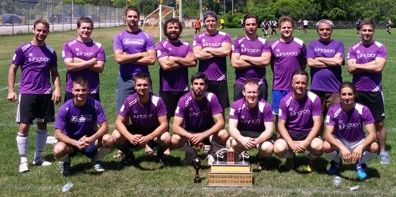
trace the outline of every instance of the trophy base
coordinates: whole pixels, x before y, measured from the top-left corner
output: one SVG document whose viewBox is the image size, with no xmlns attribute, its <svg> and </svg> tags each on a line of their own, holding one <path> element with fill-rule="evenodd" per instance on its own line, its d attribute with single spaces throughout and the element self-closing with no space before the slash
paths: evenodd
<svg viewBox="0 0 396 197">
<path fill-rule="evenodd" d="M 237 162 L 231 163 L 223 162 L 219 162 L 214 164 L 213 164 L 209 173 L 208 186 L 252 186 L 253 184 L 253 176 L 251 171 L 250 164 L 247 162 Z"/>
</svg>

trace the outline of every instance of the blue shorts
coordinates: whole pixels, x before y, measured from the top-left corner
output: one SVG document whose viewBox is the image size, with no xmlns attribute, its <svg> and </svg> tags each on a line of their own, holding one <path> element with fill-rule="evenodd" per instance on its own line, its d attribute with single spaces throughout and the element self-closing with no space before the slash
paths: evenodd
<svg viewBox="0 0 396 197">
<path fill-rule="evenodd" d="M 291 91 L 285 90 L 272 90 L 272 102 L 273 114 L 274 114 L 278 115 L 279 111 L 279 107 L 281 99 L 289 93 Z"/>
<path fill-rule="evenodd" d="M 91 159 L 93 159 L 97 152 L 98 148 L 98 147 L 95 142 L 92 142 L 89 146 L 83 149 L 81 149 L 81 150 L 74 146 L 72 146 L 74 150 L 73 151 L 73 152 L 68 155 L 71 157 L 72 157 L 76 155 L 80 152 L 81 153 Z"/>
</svg>

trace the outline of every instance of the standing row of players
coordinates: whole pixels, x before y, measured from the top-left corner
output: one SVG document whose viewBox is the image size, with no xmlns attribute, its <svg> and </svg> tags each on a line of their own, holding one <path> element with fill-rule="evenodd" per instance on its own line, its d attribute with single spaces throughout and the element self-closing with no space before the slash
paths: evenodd
<svg viewBox="0 0 396 197">
<path fill-rule="evenodd" d="M 281 38 L 270 45 L 267 40 L 257 37 L 257 16 L 247 14 L 244 19 L 245 36 L 238 39 L 231 45 L 230 35 L 217 30 L 217 15 L 210 11 L 205 14 L 204 20 L 206 32 L 195 36 L 193 47 L 179 40 L 182 29 L 181 23 L 175 19 L 168 20 L 164 26 L 165 33 L 168 39 L 158 44 L 155 49 L 153 38 L 138 28 L 139 12 L 136 8 L 127 8 L 125 14 L 127 29 L 114 37 L 114 55 L 116 62 L 120 64 L 117 82 L 117 110 L 119 114 L 116 121 L 116 131 L 111 135 L 102 135 L 109 129 L 104 114 L 97 111 L 99 98 L 99 73 L 103 71 L 105 59 L 103 47 L 90 38 L 93 28 L 93 22 L 83 17 L 77 24 L 78 37 L 64 45 L 63 56 L 67 71 L 67 77 L 64 110 L 65 117 L 58 114 L 55 125 L 57 138 L 61 141 L 54 148 L 55 157 L 63 161 L 63 172 L 67 172 L 70 165 L 68 154 L 80 149 L 92 158 L 98 171 L 103 171 L 98 158 L 108 150 L 98 150 L 91 145 L 99 138 L 103 146 L 108 148 L 114 143 L 125 153 L 124 161 L 128 162 L 132 157 L 130 146 L 145 146 L 146 152 L 153 153 L 152 147 L 157 144 L 173 144 L 191 151 L 191 145 L 201 145 L 207 137 L 216 134 L 212 139 L 220 146 L 224 144 L 229 134 L 224 129 L 224 109 L 229 107 L 226 72 L 226 58 L 232 52 L 231 61 L 236 73 L 236 80 L 234 84 L 234 100 L 244 99 L 245 82 L 252 81 L 257 82 L 259 97 L 267 101 L 268 88 L 265 76 L 265 66 L 270 64 L 274 74 L 272 93 L 272 108 L 278 130 L 284 140 L 281 144 L 280 152 L 286 152 L 285 145 L 297 152 L 303 150 L 292 141 L 301 139 L 284 137 L 281 127 L 283 121 L 281 112 L 282 104 L 281 99 L 292 92 L 292 75 L 296 70 L 304 69 L 306 61 L 311 68 L 312 85 L 311 89 L 322 101 L 322 112 L 326 115 L 328 105 L 337 95 L 341 80 L 341 66 L 344 60 L 344 49 L 342 43 L 331 39 L 332 23 L 328 20 L 320 20 L 317 25 L 319 40 L 312 42 L 306 50 L 303 40 L 293 37 L 293 23 L 290 17 L 280 17 L 279 24 Z M 41 157 L 47 134 L 46 123 L 54 120 L 54 108 L 52 100 L 56 103 L 61 100 L 60 81 L 57 69 L 55 51 L 44 42 L 49 30 L 47 22 L 40 20 L 35 22 L 33 29 L 34 37 L 32 41 L 17 48 L 10 67 L 8 81 L 8 100 L 17 101 L 14 86 L 18 65 L 22 69 L 17 119 L 19 129 L 16 139 L 21 162 L 18 171 L 23 172 L 28 171 L 27 152 L 28 131 L 32 120 L 36 119 L 38 129 L 36 141 L 36 149 L 33 163 L 37 165 L 50 165 Z M 386 49 L 382 44 L 373 40 L 374 24 L 369 20 L 363 20 L 361 27 L 361 41 L 349 50 L 348 71 L 352 73 L 358 101 L 369 107 L 375 118 L 375 129 L 378 135 L 381 163 L 389 163 L 389 156 L 385 149 L 384 111 L 381 82 L 381 73 L 386 61 Z M 195 65 L 199 60 L 199 70 L 207 79 L 197 85 L 211 93 L 204 94 L 209 100 L 202 104 L 190 104 L 195 96 L 188 96 L 188 67 Z M 139 94 L 143 95 L 150 83 L 146 78 L 146 84 L 140 84 L 134 79 L 142 73 L 148 74 L 148 65 L 154 64 L 157 58 L 160 64 L 160 98 L 152 95 L 141 100 Z M 75 105 L 74 100 L 82 100 L 84 92 L 97 100 L 88 99 L 96 116 L 83 114 L 71 115 L 82 111 L 78 107 L 75 113 L 69 105 Z M 201 120 L 193 116 L 208 115 L 208 111 L 195 113 L 191 108 L 199 109 L 211 102 L 209 98 L 218 98 L 221 108 L 210 107 L 213 117 L 212 121 Z M 161 131 L 167 128 L 168 120 L 175 113 L 173 132 L 178 135 L 171 136 Z M 150 110 L 157 109 L 161 104 L 167 109 L 155 111 L 158 119 L 141 124 L 139 119 L 151 120 Z M 88 128 L 79 127 L 90 121 L 96 122 L 100 125 Z M 179 116 L 181 103 L 190 108 Z M 49 81 L 51 73 L 55 88 L 53 92 Z M 230 134 L 238 141 L 237 135 L 233 135 L 230 123 Z M 157 155 L 162 156 L 164 148 L 160 148 Z M 78 83 L 73 86 L 73 81 L 88 81 Z M 193 126 L 202 123 L 205 128 Z M 312 135 L 303 137 L 313 140 Z M 194 81 L 192 81 L 192 92 L 194 92 Z M 203 132 L 197 134 L 196 128 Z M 153 128 L 154 123 L 161 125 Z M 277 152 L 277 140 L 274 150 Z M 135 106 L 139 109 L 129 110 Z M 278 114 L 281 118 L 277 124 Z M 335 158 L 334 165 L 339 164 Z M 74 99 L 66 101 L 66 97 Z M 139 115 L 140 110 L 146 111 Z M 300 115 L 303 111 L 294 114 Z"/>
</svg>

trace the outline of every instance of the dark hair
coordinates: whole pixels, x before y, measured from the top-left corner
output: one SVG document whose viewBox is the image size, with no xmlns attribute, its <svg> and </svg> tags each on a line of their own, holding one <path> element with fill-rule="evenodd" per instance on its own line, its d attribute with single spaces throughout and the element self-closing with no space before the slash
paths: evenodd
<svg viewBox="0 0 396 197">
<path fill-rule="evenodd" d="M 204 21 L 209 17 L 214 17 L 216 20 L 217 22 L 217 14 L 213 11 L 206 11 L 208 12 L 204 13 L 203 19 Z"/>
<path fill-rule="evenodd" d="M 353 83 L 346 81 L 345 81 L 341 83 L 339 87 L 339 92 L 340 94 L 342 89 L 347 87 L 352 89 L 354 94 L 356 95 L 357 92 L 356 89 L 355 85 Z"/>
<path fill-rule="evenodd" d="M 33 25 L 34 30 L 36 26 L 36 25 L 41 24 L 43 24 L 49 31 L 49 24 L 46 20 L 42 19 L 39 19 L 35 21 Z"/>
<path fill-rule="evenodd" d="M 309 78 L 309 76 L 307 71 L 299 69 L 299 70 L 294 71 L 292 75 L 292 79 L 295 75 L 303 75 L 307 77 L 307 81 Z"/>
<path fill-rule="evenodd" d="M 148 74 L 140 72 L 133 76 L 133 80 L 136 82 L 137 79 L 140 79 L 148 81 L 148 82 L 151 86 L 152 82 L 150 76 Z"/>
<path fill-rule="evenodd" d="M 137 8 L 132 6 L 128 6 L 125 10 L 124 16 L 125 15 L 126 16 L 128 11 L 133 11 L 137 12 L 139 18 L 140 16 L 140 12 Z"/>
<path fill-rule="evenodd" d="M 245 15 L 243 19 L 243 27 L 245 24 L 246 20 L 252 18 L 256 19 L 256 24 L 258 22 L 258 18 L 257 15 L 248 13 L 248 14 Z"/>
<path fill-rule="evenodd" d="M 183 27 L 182 28 L 182 23 L 176 18 L 171 18 L 167 20 L 166 20 L 163 26 L 163 31 L 165 35 L 167 35 L 166 31 L 169 23 L 177 23 L 179 27 L 180 31 L 180 33 L 182 33 Z"/>
<path fill-rule="evenodd" d="M 198 72 L 194 74 L 191 76 L 191 82 L 192 84 L 194 80 L 198 79 L 202 79 L 206 82 L 204 83 L 207 84 L 207 78 L 205 74 L 201 72 Z"/>
<path fill-rule="evenodd" d="M 73 87 L 74 85 L 75 84 L 79 84 L 83 86 L 89 87 L 89 83 L 87 79 L 83 77 L 80 76 L 78 77 L 73 80 Z"/>
<path fill-rule="evenodd" d="M 370 25 L 373 29 L 374 31 L 375 27 L 375 24 L 373 20 L 368 18 L 365 18 L 367 19 L 362 20 L 359 26 L 360 30 L 362 29 L 363 25 Z"/>
<path fill-rule="evenodd" d="M 90 23 L 91 24 L 91 28 L 95 27 L 93 26 L 93 22 L 90 18 L 86 17 L 82 17 L 78 19 L 77 22 L 77 28 L 80 28 L 82 22 L 83 23 Z"/>
<path fill-rule="evenodd" d="M 285 22 L 290 22 L 293 28 L 293 26 L 294 26 L 292 18 L 289 16 L 283 16 L 279 18 L 278 23 L 278 27 L 281 27 L 281 24 Z"/>
</svg>

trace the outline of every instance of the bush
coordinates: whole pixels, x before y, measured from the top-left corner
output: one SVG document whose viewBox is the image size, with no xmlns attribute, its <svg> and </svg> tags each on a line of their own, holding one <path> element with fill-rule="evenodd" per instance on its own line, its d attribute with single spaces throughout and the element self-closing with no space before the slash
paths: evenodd
<svg viewBox="0 0 396 197">
<path fill-rule="evenodd" d="M 236 13 L 232 14 L 229 12 L 222 16 L 225 20 L 225 26 L 228 28 L 237 28 L 241 27 L 241 21 L 243 20 L 244 14 L 245 13 Z"/>
</svg>

